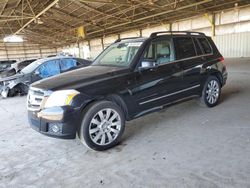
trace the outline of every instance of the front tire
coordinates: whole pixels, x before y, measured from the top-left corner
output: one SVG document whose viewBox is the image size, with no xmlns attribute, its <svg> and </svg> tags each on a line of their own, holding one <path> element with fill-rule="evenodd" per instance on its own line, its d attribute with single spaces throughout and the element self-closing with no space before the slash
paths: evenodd
<svg viewBox="0 0 250 188">
<path fill-rule="evenodd" d="M 119 141 L 124 131 L 125 127 L 125 118 L 124 113 L 118 105 L 109 101 L 98 101 L 89 106 L 84 112 L 82 121 L 79 134 L 80 140 L 86 145 L 90 148 L 99 151 L 106 150 L 115 146 Z"/>
<path fill-rule="evenodd" d="M 221 93 L 221 84 L 219 80 L 216 76 L 209 76 L 204 86 L 202 93 L 201 99 L 201 103 L 206 105 L 208 107 L 212 107 L 216 106 L 219 102 L 220 97 Z"/>
</svg>

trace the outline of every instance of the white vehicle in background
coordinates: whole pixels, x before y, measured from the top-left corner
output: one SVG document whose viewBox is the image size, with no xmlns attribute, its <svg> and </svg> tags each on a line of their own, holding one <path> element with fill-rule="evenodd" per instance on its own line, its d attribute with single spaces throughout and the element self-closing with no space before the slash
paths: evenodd
<svg viewBox="0 0 250 188">
<path fill-rule="evenodd" d="M 72 70 L 90 65 L 92 62 L 84 59 L 76 58 L 61 56 L 54 56 L 56 57 L 51 57 L 47 58 L 39 59 L 33 62 L 15 74 L 4 78 L 0 78 L 0 94 L 1 94 L 3 98 L 9 97 L 17 95 L 22 95 L 27 94 L 29 87 L 29 85 L 37 81 L 53 76 Z"/>
<path fill-rule="evenodd" d="M 0 73 L 0 78 L 2 78 L 6 77 L 11 76 L 17 73 L 27 66 L 33 62 L 37 60 L 38 59 L 27 59 L 29 60 L 25 60 L 21 61 L 11 64 L 8 68 Z"/>
</svg>

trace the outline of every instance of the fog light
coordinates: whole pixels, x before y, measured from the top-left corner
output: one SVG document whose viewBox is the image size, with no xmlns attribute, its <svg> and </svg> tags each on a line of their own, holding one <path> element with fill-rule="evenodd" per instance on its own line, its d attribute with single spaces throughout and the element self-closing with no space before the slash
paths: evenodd
<svg viewBox="0 0 250 188">
<path fill-rule="evenodd" d="M 58 123 L 52 123 L 54 124 L 50 124 L 49 127 L 49 132 L 57 133 L 61 133 L 62 131 L 62 125 Z"/>
</svg>

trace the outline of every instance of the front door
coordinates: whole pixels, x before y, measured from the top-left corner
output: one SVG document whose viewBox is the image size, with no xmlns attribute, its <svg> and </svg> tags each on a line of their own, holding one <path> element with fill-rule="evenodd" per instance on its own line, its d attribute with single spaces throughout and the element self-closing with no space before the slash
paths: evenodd
<svg viewBox="0 0 250 188">
<path fill-rule="evenodd" d="M 136 72 L 136 81 L 137 83 L 134 89 L 134 96 L 139 109 L 139 111 L 145 111 L 160 107 L 170 102 L 178 99 L 178 94 L 175 94 L 175 92 L 181 89 L 182 76 L 182 72 L 181 67 L 179 62 L 175 62 L 175 57 L 173 43 L 171 37 L 164 36 L 156 39 L 152 41 L 146 49 L 144 53 L 139 66 L 141 66 L 143 62 L 148 61 L 153 62 L 157 65 L 152 68 L 141 69 Z"/>
<path fill-rule="evenodd" d="M 59 64 L 60 60 L 51 60 L 49 61 L 48 61 L 39 66 L 34 72 L 32 76 L 32 83 L 42 79 L 50 77 L 55 75 L 60 74 L 60 68 Z"/>
</svg>

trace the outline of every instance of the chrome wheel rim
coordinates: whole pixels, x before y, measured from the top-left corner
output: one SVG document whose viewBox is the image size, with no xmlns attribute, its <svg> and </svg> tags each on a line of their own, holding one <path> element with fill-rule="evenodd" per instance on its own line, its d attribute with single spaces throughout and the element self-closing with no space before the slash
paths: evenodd
<svg viewBox="0 0 250 188">
<path fill-rule="evenodd" d="M 106 145 L 112 143 L 118 136 L 120 132 L 121 128 L 121 117 L 114 109 L 108 108 L 101 110 L 95 114 L 90 123 L 89 130 L 89 134 L 91 139 L 95 144 L 100 145 Z"/>
<path fill-rule="evenodd" d="M 216 103 L 219 97 L 219 92 L 220 88 L 219 87 L 219 83 L 215 80 L 211 80 L 208 84 L 207 86 L 206 93 L 207 102 L 210 104 L 212 104 Z"/>
</svg>

